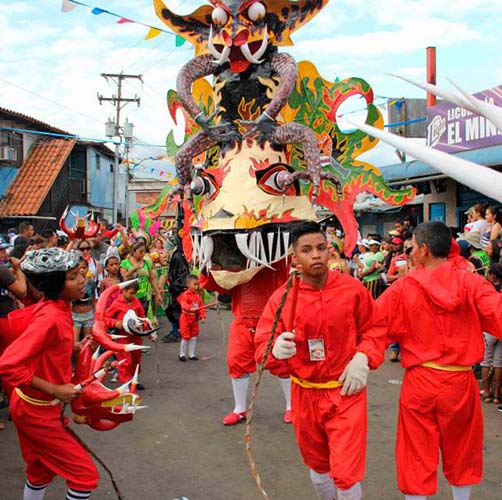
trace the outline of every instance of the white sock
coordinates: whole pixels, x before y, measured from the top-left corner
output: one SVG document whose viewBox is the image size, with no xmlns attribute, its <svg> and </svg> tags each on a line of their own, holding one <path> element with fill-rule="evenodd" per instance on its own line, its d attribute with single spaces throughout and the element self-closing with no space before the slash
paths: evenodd
<svg viewBox="0 0 502 500">
<path fill-rule="evenodd" d="M 310 476 L 314 489 L 319 500 L 336 500 L 336 489 L 333 480 L 328 474 L 330 473 L 320 474 L 310 468 Z"/>
<path fill-rule="evenodd" d="M 362 500 L 362 490 L 360 482 L 356 482 L 353 486 L 346 490 L 337 489 L 338 496 L 338 500 Z"/>
<path fill-rule="evenodd" d="M 42 500 L 44 497 L 46 491 L 47 485 L 35 485 L 31 484 L 27 479 L 24 488 L 23 496 L 23 500 Z"/>
<path fill-rule="evenodd" d="M 454 500 L 470 500 L 471 494 L 472 486 L 468 485 L 470 486 L 451 486 Z"/>
<path fill-rule="evenodd" d="M 235 405 L 234 409 L 233 411 L 238 414 L 246 411 L 247 401 L 247 395 L 249 383 L 249 375 L 245 375 L 239 378 L 231 378 Z"/>
<path fill-rule="evenodd" d="M 179 356 L 182 357 L 186 357 L 186 351 L 188 343 L 185 339 L 182 339 L 180 343 L 180 352 Z"/>
<path fill-rule="evenodd" d="M 86 500 L 90 499 L 91 493 L 91 491 L 78 491 L 70 488 L 67 491 L 65 500 Z"/>
<path fill-rule="evenodd" d="M 422 495 L 405 495 L 405 500 L 426 500 L 427 497 Z"/>
<path fill-rule="evenodd" d="M 194 357 L 195 355 L 195 350 L 197 341 L 197 337 L 194 337 L 189 340 L 189 357 Z"/>
<path fill-rule="evenodd" d="M 284 395 L 286 402 L 286 410 L 290 410 L 291 408 L 291 380 L 288 376 L 288 378 L 279 378 L 280 385 Z"/>
</svg>

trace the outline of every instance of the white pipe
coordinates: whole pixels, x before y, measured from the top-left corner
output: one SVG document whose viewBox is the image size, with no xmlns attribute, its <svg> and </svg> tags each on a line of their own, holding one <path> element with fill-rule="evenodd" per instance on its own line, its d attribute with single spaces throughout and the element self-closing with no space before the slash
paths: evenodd
<svg viewBox="0 0 502 500">
<path fill-rule="evenodd" d="M 468 187 L 502 203 L 502 174 L 494 170 L 425 146 L 415 142 L 381 130 L 365 124 L 358 124 L 347 118 L 347 120 L 355 127 L 372 136 L 403 151 L 424 162 L 460 183 Z"/>
</svg>

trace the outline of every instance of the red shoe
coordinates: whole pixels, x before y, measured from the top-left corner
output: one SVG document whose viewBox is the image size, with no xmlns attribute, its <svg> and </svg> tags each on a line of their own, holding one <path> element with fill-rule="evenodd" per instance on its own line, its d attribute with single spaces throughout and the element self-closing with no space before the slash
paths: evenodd
<svg viewBox="0 0 502 500">
<path fill-rule="evenodd" d="M 283 416 L 283 422 L 289 424 L 293 423 L 292 422 L 292 414 L 291 410 L 286 410 Z"/>
<path fill-rule="evenodd" d="M 247 413 L 245 410 L 244 412 L 238 413 L 232 412 L 227 415 L 223 418 L 222 423 L 227 426 L 235 425 L 246 420 Z"/>
</svg>

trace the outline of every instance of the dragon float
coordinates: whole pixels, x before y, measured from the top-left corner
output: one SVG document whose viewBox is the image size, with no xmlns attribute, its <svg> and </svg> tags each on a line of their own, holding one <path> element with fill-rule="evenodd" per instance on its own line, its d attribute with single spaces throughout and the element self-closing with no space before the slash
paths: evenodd
<svg viewBox="0 0 502 500">
<path fill-rule="evenodd" d="M 182 68 L 177 79 L 177 91 L 170 90 L 167 96 L 169 112 L 176 124 L 179 108 L 183 113 L 185 128 L 184 144 L 178 148 L 172 131 L 167 138 L 167 154 L 174 156 L 180 187 L 185 203 L 184 249 L 186 254 L 214 275 L 221 271 L 244 272 L 246 277 L 231 280 L 236 284 L 250 279 L 249 269 L 257 270 L 285 257 L 288 245 L 288 234 L 295 221 L 316 218 L 314 204 L 330 210 L 338 219 L 345 235 L 345 247 L 350 253 L 357 239 L 357 224 L 353 212 L 354 200 L 359 192 L 370 192 L 390 205 L 403 205 L 415 197 L 413 188 L 394 190 L 388 187 L 377 168 L 357 158 L 379 142 L 360 130 L 344 134 L 337 125 L 337 110 L 345 100 L 354 95 L 362 96 L 367 106 L 367 124 L 383 129 L 383 117 L 373 102 L 373 90 L 363 79 L 352 78 L 332 83 L 322 78 L 311 62 L 296 63 L 291 55 L 278 51 L 279 47 L 292 45 L 291 35 L 315 16 L 329 0 L 224 0 L 214 0 L 186 16 L 176 15 L 159 0 L 153 0 L 157 14 L 177 35 L 194 44 L 196 56 Z M 212 85 L 203 77 L 214 76 Z"/>
</svg>

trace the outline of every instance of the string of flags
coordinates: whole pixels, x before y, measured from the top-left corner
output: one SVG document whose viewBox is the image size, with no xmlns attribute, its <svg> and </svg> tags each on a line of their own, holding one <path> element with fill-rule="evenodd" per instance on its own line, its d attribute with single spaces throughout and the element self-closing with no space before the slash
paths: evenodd
<svg viewBox="0 0 502 500">
<path fill-rule="evenodd" d="M 180 47 L 185 43 L 185 39 L 174 33 L 142 22 L 133 20 L 129 18 L 102 8 L 101 7 L 93 6 L 77 0 L 62 0 L 61 12 L 65 13 L 70 12 L 78 6 L 82 6 L 91 9 L 91 14 L 98 15 L 106 14 L 116 18 L 118 17 L 117 24 L 129 24 L 127 23 L 138 24 L 146 27 L 150 29 L 145 36 L 145 40 L 149 40 L 158 36 L 162 33 L 176 36 L 175 43 L 176 47 Z"/>
</svg>

